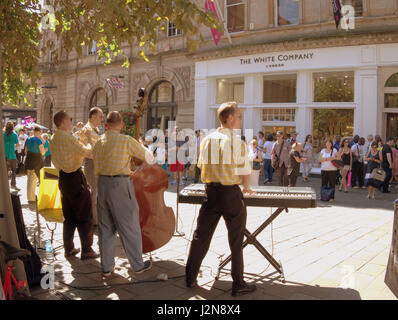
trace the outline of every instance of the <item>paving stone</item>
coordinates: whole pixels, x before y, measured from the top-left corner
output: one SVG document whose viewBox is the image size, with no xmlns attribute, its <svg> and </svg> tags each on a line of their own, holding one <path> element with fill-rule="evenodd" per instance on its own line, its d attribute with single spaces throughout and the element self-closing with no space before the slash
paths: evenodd
<svg viewBox="0 0 398 320">
<path fill-rule="evenodd" d="M 276 281 L 278 274 L 265 258 L 251 244 L 244 249 L 245 268 L 245 281 L 255 282 L 258 288 L 253 294 L 241 297 L 244 299 L 296 299 L 391 299 L 398 300 L 384 284 L 384 274 L 390 248 L 393 217 L 393 205 L 394 195 L 380 195 L 380 200 L 364 203 L 365 190 L 350 190 L 349 194 L 337 193 L 336 202 L 332 205 L 318 202 L 318 208 L 310 209 L 290 209 L 288 213 L 284 212 L 267 228 L 257 236 L 257 240 L 283 265 L 287 282 L 283 283 Z M 153 258 L 153 269 L 141 275 L 134 275 L 119 238 L 117 238 L 115 263 L 117 268 L 114 277 L 104 280 L 101 275 L 100 259 L 83 261 L 78 258 L 65 260 L 62 249 L 58 251 L 55 267 L 56 279 L 74 286 L 96 286 L 115 285 L 111 288 L 107 287 L 100 291 L 75 289 L 57 282 L 54 292 L 38 292 L 34 294 L 42 299 L 145 299 L 217 299 L 236 300 L 231 295 L 232 280 L 230 274 L 230 263 L 222 272 L 219 280 L 215 281 L 220 258 L 225 259 L 230 253 L 225 223 L 222 218 L 216 230 L 207 255 L 202 264 L 201 273 L 198 279 L 200 286 L 194 290 L 185 287 L 185 265 L 200 206 L 182 204 L 179 209 L 179 230 L 185 232 L 185 237 L 172 237 L 168 243 L 151 254 L 144 255 L 144 259 Z M 248 208 L 247 229 L 253 231 L 272 213 L 270 208 Z M 36 215 L 33 208 L 26 206 L 26 192 L 21 192 L 21 199 L 27 233 L 31 240 L 36 229 Z M 175 208 L 176 200 L 175 186 L 171 186 L 165 193 L 165 203 Z M 54 236 L 54 246 L 62 245 L 62 223 L 58 223 Z M 40 215 L 42 239 L 48 239 L 50 235 L 45 219 Z M 156 281 L 157 273 L 168 273 L 169 281 Z M 320 178 L 312 178 L 311 184 L 319 194 Z M 17 177 L 17 184 L 26 186 L 26 177 Z M 94 249 L 98 251 L 98 235 L 97 230 L 94 236 Z M 76 247 L 80 248 L 80 240 L 77 231 L 74 240 Z M 54 228 L 54 223 L 50 221 L 49 226 Z M 355 281 L 350 283 L 352 274 Z M 126 285 L 130 280 L 135 283 Z M 304 184 L 299 180 L 299 186 Z"/>
<path fill-rule="evenodd" d="M 371 263 L 368 263 L 361 268 L 356 271 L 359 273 L 361 273 L 366 274 L 372 276 L 377 276 L 383 273 L 384 274 L 386 270 L 386 267 L 384 266 L 379 265 Z"/>
</svg>

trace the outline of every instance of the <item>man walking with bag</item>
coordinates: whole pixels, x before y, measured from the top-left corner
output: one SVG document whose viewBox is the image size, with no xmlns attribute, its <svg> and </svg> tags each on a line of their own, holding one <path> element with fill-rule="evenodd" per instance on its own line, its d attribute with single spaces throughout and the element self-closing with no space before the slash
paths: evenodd
<svg viewBox="0 0 398 320">
<path fill-rule="evenodd" d="M 272 166 L 274 170 L 278 170 L 279 186 L 289 186 L 289 181 L 287 173 L 287 169 L 289 166 L 289 156 L 291 149 L 291 145 L 288 141 L 284 139 L 282 131 L 277 131 L 277 140 L 274 144 L 272 151 Z"/>
</svg>

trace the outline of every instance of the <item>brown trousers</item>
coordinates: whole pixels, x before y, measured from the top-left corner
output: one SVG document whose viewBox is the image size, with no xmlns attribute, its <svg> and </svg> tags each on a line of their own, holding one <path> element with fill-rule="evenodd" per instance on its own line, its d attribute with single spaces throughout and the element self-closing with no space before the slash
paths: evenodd
<svg viewBox="0 0 398 320">
<path fill-rule="evenodd" d="M 197 221 L 197 226 L 193 236 L 186 267 L 186 281 L 190 283 L 196 280 L 203 260 L 207 253 L 213 235 L 221 216 L 224 218 L 228 232 L 228 239 L 232 257 L 232 269 L 233 287 L 239 287 L 244 284 L 243 275 L 244 264 L 243 263 L 243 248 L 242 248 L 247 215 L 246 207 L 243 202 L 243 196 L 241 190 L 238 185 L 230 186 L 223 186 L 220 184 L 206 184 L 206 191 L 207 198 L 201 207 Z"/>
<path fill-rule="evenodd" d="M 278 168 L 278 176 L 279 186 L 288 186 L 289 184 L 289 178 L 287 174 L 287 167 L 283 163 L 282 166 Z"/>
<path fill-rule="evenodd" d="M 82 254 L 92 251 L 91 247 L 93 243 L 93 220 L 91 196 L 86 179 L 81 169 L 76 171 L 71 173 L 66 173 L 61 170 L 59 174 L 59 189 L 61 193 L 61 199 L 64 218 L 64 222 L 63 237 L 65 252 L 68 252 L 74 248 L 73 238 L 76 228 L 77 228 L 81 242 Z"/>
</svg>

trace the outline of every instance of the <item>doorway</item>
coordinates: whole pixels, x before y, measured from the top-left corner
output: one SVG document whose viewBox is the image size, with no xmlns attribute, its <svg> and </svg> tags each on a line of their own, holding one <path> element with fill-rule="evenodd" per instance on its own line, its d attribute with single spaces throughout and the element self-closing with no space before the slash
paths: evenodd
<svg viewBox="0 0 398 320">
<path fill-rule="evenodd" d="M 398 113 L 387 113 L 387 119 L 386 134 L 386 138 L 389 137 L 393 137 L 394 139 L 398 137 Z"/>
</svg>

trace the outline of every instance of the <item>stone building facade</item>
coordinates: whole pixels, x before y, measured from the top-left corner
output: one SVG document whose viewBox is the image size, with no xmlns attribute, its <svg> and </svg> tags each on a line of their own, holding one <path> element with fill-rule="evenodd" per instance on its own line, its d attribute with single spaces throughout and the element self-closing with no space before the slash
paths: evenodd
<svg viewBox="0 0 398 320">
<path fill-rule="evenodd" d="M 89 108 L 96 104 L 107 110 L 133 110 L 139 87 L 145 87 L 151 95 L 148 111 L 141 126 L 144 130 L 159 127 L 165 128 L 166 120 L 176 120 L 178 127 L 197 129 L 204 128 L 210 129 L 217 126 L 215 109 L 225 100 L 238 100 L 243 111 L 243 129 L 270 132 L 282 130 L 289 134 L 293 129 L 300 132 L 299 140 L 303 140 L 306 134 L 313 134 L 319 143 L 326 136 L 359 134 L 364 136 L 368 134 L 393 135 L 398 136 L 398 0 L 342 0 L 342 5 L 351 5 L 355 12 L 348 25 L 352 29 L 335 28 L 331 0 L 218 0 L 219 13 L 224 17 L 229 34 L 225 32 L 218 46 L 214 44 L 210 30 L 202 28 L 205 39 L 197 52 L 188 52 L 184 35 L 170 25 L 167 34 L 159 38 L 157 55 L 149 57 L 150 63 L 136 58 L 136 48 L 125 48 L 130 55 L 130 69 L 123 69 L 119 60 L 105 67 L 89 51 L 82 57 L 71 54 L 54 67 L 49 56 L 44 58 L 42 86 L 46 88 L 37 100 L 38 117 L 43 125 L 50 125 L 51 114 L 61 109 L 69 110 L 75 122 L 86 121 Z M 108 86 L 106 78 L 118 77 L 124 87 L 116 90 Z"/>
</svg>

